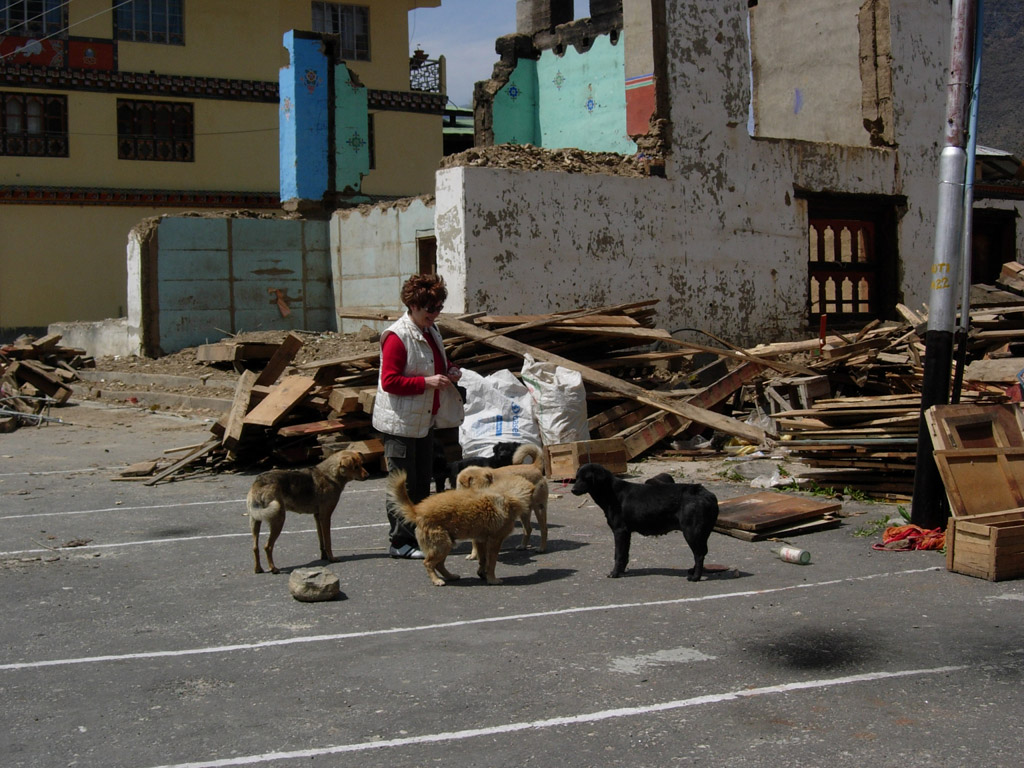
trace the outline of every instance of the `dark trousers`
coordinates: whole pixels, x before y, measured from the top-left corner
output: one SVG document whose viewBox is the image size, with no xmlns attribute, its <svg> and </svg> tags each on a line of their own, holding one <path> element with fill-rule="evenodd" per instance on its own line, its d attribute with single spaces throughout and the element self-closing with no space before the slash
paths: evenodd
<svg viewBox="0 0 1024 768">
<path fill-rule="evenodd" d="M 413 503 L 417 503 L 429 495 L 432 476 L 433 452 L 433 429 L 423 438 L 411 438 L 388 435 L 382 435 L 387 471 L 391 473 L 401 470 L 406 472 L 406 485 L 409 496 Z M 417 547 L 414 524 L 404 520 L 389 497 L 386 501 L 386 512 L 390 527 L 389 536 L 391 545 L 399 548 L 407 544 Z"/>
</svg>

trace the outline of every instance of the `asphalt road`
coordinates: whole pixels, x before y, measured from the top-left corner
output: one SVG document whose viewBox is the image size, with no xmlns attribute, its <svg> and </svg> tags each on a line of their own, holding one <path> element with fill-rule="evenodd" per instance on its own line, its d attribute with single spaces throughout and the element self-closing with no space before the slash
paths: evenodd
<svg viewBox="0 0 1024 768">
<path fill-rule="evenodd" d="M 224 473 L 149 486 L 112 480 L 123 466 L 207 438 L 209 425 L 193 420 L 85 404 L 58 412 L 73 424 L 22 429 L 0 437 L 0 599 L 3 603 L 0 663 L 0 762 L 5 768 L 71 766 L 151 768 L 155 766 L 626 766 L 736 766 L 1019 767 L 1023 742 L 1024 582 L 993 583 L 947 572 L 939 552 L 876 552 L 858 531 L 893 512 L 893 506 L 847 503 L 845 526 L 792 539 L 813 553 L 812 565 L 785 564 L 771 553 L 772 544 L 713 534 L 708 561 L 721 567 L 698 584 L 684 579 L 692 560 L 680 534 L 635 540 L 628 574 L 609 580 L 613 542 L 598 508 L 552 483 L 549 552 L 516 552 L 511 538 L 497 567 L 501 587 L 480 582 L 462 544 L 448 564 L 465 578 L 441 589 L 430 585 L 421 563 L 387 558 L 382 476 L 348 486 L 333 520 L 341 600 L 302 604 L 289 595 L 286 573 L 254 575 L 243 499 L 252 477 Z M 312 520 L 290 515 L 274 555 L 283 569 L 319 564 Z M 723 499 L 752 492 L 747 484 L 709 481 L 707 485 Z M 643 463 L 640 477 L 666 469 L 665 464 Z"/>
</svg>

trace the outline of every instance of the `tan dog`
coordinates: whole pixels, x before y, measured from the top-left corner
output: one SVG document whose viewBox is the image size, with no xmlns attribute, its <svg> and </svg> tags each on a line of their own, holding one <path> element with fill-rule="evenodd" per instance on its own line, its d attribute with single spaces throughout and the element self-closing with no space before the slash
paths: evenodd
<svg viewBox="0 0 1024 768">
<path fill-rule="evenodd" d="M 292 470 L 271 470 L 258 475 L 247 494 L 247 504 L 253 541 L 253 552 L 255 563 L 255 573 L 262 573 L 259 551 L 259 534 L 262 521 L 269 522 L 269 536 L 264 548 L 270 572 L 280 573 L 273 560 L 273 547 L 283 528 L 286 512 L 314 515 L 322 559 L 335 562 L 331 545 L 331 517 L 348 480 L 364 480 L 369 475 L 363 466 L 361 454 L 353 451 L 338 451 L 311 468 Z"/>
<path fill-rule="evenodd" d="M 536 517 L 540 533 L 539 552 L 546 552 L 548 531 L 547 522 L 547 512 L 549 493 L 547 481 L 542 471 L 533 465 L 522 464 L 491 469 L 483 467 L 468 467 L 460 472 L 457 478 L 457 483 L 459 487 L 481 490 L 488 488 L 498 479 L 507 476 L 521 477 L 532 484 L 530 506 L 520 520 L 523 527 L 523 538 L 517 549 L 527 549 L 532 532 L 531 521 L 531 513 Z M 474 559 L 475 550 L 469 558 Z"/>
<path fill-rule="evenodd" d="M 415 524 L 417 542 L 424 555 L 424 565 L 432 584 L 441 586 L 460 577 L 446 569 L 445 560 L 457 539 L 472 539 L 480 554 L 477 574 L 489 584 L 500 584 L 501 580 L 495 576 L 495 565 L 501 544 L 511 531 L 516 520 L 529 511 L 532 486 L 527 480 L 509 475 L 506 482 L 495 484 L 483 491 L 456 489 L 431 495 L 414 505 L 407 492 L 405 472 L 396 472 L 388 477 L 387 492 L 404 518 Z"/>
</svg>

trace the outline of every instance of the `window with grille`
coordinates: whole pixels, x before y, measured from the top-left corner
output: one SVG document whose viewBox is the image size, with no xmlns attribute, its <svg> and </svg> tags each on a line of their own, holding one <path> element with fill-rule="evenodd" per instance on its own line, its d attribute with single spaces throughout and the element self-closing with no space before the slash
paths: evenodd
<svg viewBox="0 0 1024 768">
<path fill-rule="evenodd" d="M 123 100 L 119 99 L 117 103 L 118 159 L 181 162 L 192 162 L 194 158 L 194 139 L 193 106 L 189 103 Z"/>
<path fill-rule="evenodd" d="M 20 0 L 22 1 L 0 3 L 0 29 L 3 34 L 36 38 L 43 37 L 66 37 L 67 19 L 67 0 Z"/>
<path fill-rule="evenodd" d="M 115 29 L 115 36 L 118 40 L 184 45 L 183 6 L 185 0 L 132 0 L 127 3 L 115 3 L 114 19 Z"/>
<path fill-rule="evenodd" d="M 339 55 L 341 59 L 370 61 L 369 40 L 369 8 L 362 6 L 325 2 L 312 2 L 312 27 L 315 32 L 338 35 L 340 47 Z"/>
<path fill-rule="evenodd" d="M 56 157 L 68 157 L 67 117 L 67 96 L 26 93 L 0 92 L 0 155 L 11 156 Z"/>
<path fill-rule="evenodd" d="M 812 318 L 825 314 L 837 319 L 873 318 L 876 312 L 877 272 L 874 248 L 875 240 L 874 224 L 869 221 L 834 219 L 811 219 L 809 243 L 810 314 Z"/>
</svg>

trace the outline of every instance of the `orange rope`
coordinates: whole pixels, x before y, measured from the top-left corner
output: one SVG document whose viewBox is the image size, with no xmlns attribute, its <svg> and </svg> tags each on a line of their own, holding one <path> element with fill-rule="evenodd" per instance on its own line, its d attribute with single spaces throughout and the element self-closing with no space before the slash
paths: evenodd
<svg viewBox="0 0 1024 768">
<path fill-rule="evenodd" d="M 924 529 L 916 525 L 891 526 L 884 531 L 882 544 L 874 544 L 873 549 L 902 551 L 909 550 L 941 550 L 945 544 L 945 533 L 941 528 L 929 529 Z"/>
</svg>

